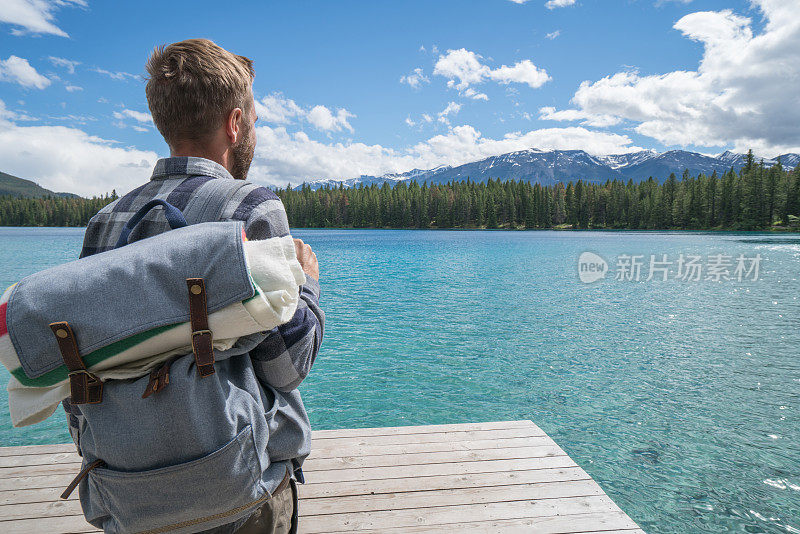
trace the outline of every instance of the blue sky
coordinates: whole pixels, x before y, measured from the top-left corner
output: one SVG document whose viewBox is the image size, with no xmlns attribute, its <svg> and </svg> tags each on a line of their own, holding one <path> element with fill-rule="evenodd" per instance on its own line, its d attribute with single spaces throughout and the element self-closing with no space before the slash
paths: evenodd
<svg viewBox="0 0 800 534">
<path fill-rule="evenodd" d="M 796 80 L 800 74 L 800 28 L 794 20 L 798 0 L 718 1 L 513 0 L 398 2 L 95 2 L 91 0 L 2 0 L 0 10 L 0 131 L 0 169 L 56 189 L 90 195 L 116 188 L 121 193 L 146 179 L 155 160 L 169 151 L 150 121 L 144 94 L 143 65 L 154 45 L 203 36 L 254 60 L 257 74 L 254 87 L 259 113 L 259 145 L 249 180 L 269 185 L 295 183 L 316 178 L 343 178 L 460 163 L 523 148 L 579 148 L 595 154 L 680 148 L 710 153 L 751 148 L 768 157 L 800 148 L 800 110 Z"/>
</svg>

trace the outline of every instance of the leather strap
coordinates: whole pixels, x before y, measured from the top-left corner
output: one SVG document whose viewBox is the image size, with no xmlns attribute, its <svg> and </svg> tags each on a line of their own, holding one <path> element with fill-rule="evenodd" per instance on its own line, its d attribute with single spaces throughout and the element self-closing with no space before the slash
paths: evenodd
<svg viewBox="0 0 800 534">
<path fill-rule="evenodd" d="M 171 359 L 157 367 L 152 369 L 150 374 L 149 381 L 141 398 L 148 398 L 152 393 L 157 393 L 165 388 L 169 383 L 169 372 L 171 363 Z"/>
<path fill-rule="evenodd" d="M 63 321 L 50 323 L 49 325 L 55 336 L 64 362 L 69 371 L 71 398 L 71 404 L 96 404 L 102 401 L 103 382 L 96 376 L 88 371 L 80 355 L 74 334 L 68 322 Z"/>
<path fill-rule="evenodd" d="M 78 485 L 88 474 L 92 469 L 105 465 L 103 461 L 98 459 L 84 467 L 72 481 L 60 496 L 60 499 L 67 500 L 71 494 Z"/>
<path fill-rule="evenodd" d="M 214 365 L 213 340 L 212 333 L 209 329 L 206 292 L 203 278 L 186 278 L 189 297 L 190 318 L 192 331 L 192 346 L 198 371 L 201 377 L 205 377 L 215 373 Z"/>
</svg>

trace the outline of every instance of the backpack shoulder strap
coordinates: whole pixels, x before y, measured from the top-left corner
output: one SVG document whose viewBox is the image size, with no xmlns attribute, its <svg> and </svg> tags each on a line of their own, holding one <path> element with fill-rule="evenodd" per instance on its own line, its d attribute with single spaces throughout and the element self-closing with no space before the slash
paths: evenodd
<svg viewBox="0 0 800 534">
<path fill-rule="evenodd" d="M 199 188 L 191 198 L 183 212 L 185 218 L 189 225 L 203 222 L 213 222 L 219 220 L 226 205 L 239 189 L 249 184 L 245 180 L 216 178 L 208 181 Z"/>
</svg>

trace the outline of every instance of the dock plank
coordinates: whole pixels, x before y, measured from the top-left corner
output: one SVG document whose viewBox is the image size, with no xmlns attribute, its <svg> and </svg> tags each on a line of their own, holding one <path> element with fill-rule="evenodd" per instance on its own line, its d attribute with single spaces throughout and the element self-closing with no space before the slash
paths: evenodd
<svg viewBox="0 0 800 534">
<path fill-rule="evenodd" d="M 372 530 L 345 531 L 356 534 L 407 534 L 421 533 L 430 534 L 449 534 L 467 532 L 474 534 L 518 533 L 525 534 L 645 534 L 642 530 L 635 527 L 635 523 L 622 512 L 605 513 L 599 513 L 579 514 L 567 516 L 559 516 L 487 521 L 463 522 L 438 525 L 426 525 L 410 527 L 384 528 Z M 576 532 L 575 528 L 587 528 L 592 530 Z"/>
<path fill-rule="evenodd" d="M 302 531 L 311 534 L 319 534 L 329 532 L 344 532 L 352 530 L 373 530 L 391 526 L 396 528 L 422 526 L 431 526 L 472 521 L 492 521 L 583 514 L 591 511 L 606 512 L 617 511 L 616 506 L 606 495 L 586 497 L 512 501 L 445 506 L 430 506 L 422 508 L 395 510 L 385 510 L 362 513 L 352 513 L 313 515 L 303 517 L 304 526 Z"/>
<path fill-rule="evenodd" d="M 300 486 L 300 531 L 309 534 L 341 532 L 376 533 L 528 532 L 543 534 L 645 534 L 557 444 L 529 420 L 481 423 L 314 431 L 312 456 L 304 464 L 307 484 Z M 43 532 L 98 532 L 83 519 L 76 493 L 67 501 L 59 501 L 59 494 L 81 467 L 72 444 L 0 448 L 0 532 L 11 534 Z"/>
<path fill-rule="evenodd" d="M 335 437 L 356 438 L 354 437 L 373 436 L 449 433 L 473 431 L 490 431 L 513 428 L 531 428 L 539 430 L 535 424 L 528 420 L 518 420 L 514 421 L 506 421 L 474 423 L 431 425 L 363 428 L 331 430 L 320 430 L 315 432 L 314 439 L 321 439 Z"/>
<path fill-rule="evenodd" d="M 346 443 L 334 445 L 317 446 L 317 442 L 314 443 L 314 460 L 338 458 L 352 456 L 365 457 L 398 454 L 446 452 L 538 446 L 545 446 L 556 447 L 557 445 L 547 436 L 523 437 L 454 441 L 391 444 L 391 445 L 374 444 L 367 442 L 362 444 Z M 29 454 L 0 456 L 0 468 L 62 464 L 73 464 L 79 461 L 75 454 L 75 450 L 72 446 L 72 450 L 64 452 L 46 452 L 39 454 Z"/>
<path fill-rule="evenodd" d="M 567 456 L 534 458 L 514 460 L 497 460 L 478 462 L 455 463 L 423 465 L 410 474 L 407 466 L 398 466 L 324 471 L 315 473 L 313 477 L 307 477 L 306 485 L 360 481 L 373 482 L 377 480 L 398 479 L 409 477 L 423 477 L 449 475 L 461 475 L 487 473 L 498 473 L 544 469 L 577 467 L 575 463 Z M 74 468 L 62 473 L 42 473 L 34 475 L 27 471 L 21 475 L 5 477 L 0 472 L 0 490 L 44 488 L 52 487 L 63 488 L 67 486 L 77 472 L 80 464 L 75 463 Z"/>
<path fill-rule="evenodd" d="M 481 487 L 495 487 L 511 485 L 584 480 L 590 480 L 590 476 L 578 467 L 521 471 L 497 472 L 456 475 L 440 475 L 417 477 L 412 477 L 414 489 L 420 491 Z M 331 483 L 310 483 L 300 486 L 303 499 L 355 495 L 375 495 L 400 491 L 410 484 L 405 478 L 391 478 L 360 481 L 339 481 Z M 8 485 L 6 490 L 0 490 L 0 504 L 45 502 L 55 500 L 64 488 L 71 480 L 71 476 L 66 475 L 60 480 L 51 481 L 53 477 L 42 477 L 46 487 L 23 488 L 16 486 Z M 77 493 L 73 493 L 70 499 L 77 499 Z"/>
<path fill-rule="evenodd" d="M 304 471 L 310 473 L 321 471 L 325 472 L 334 470 L 402 466 L 421 466 L 430 464 L 455 463 L 477 461 L 525 459 L 567 456 L 558 446 L 551 445 L 542 446 L 471 450 L 459 450 L 439 452 L 398 454 L 367 456 L 344 456 L 332 458 L 321 458 L 309 457 L 303 467 Z M 19 466 L 0 467 L 0 478 L 29 475 L 29 476 L 53 474 L 73 473 L 80 470 L 80 458 L 75 454 L 57 463 Z"/>
</svg>

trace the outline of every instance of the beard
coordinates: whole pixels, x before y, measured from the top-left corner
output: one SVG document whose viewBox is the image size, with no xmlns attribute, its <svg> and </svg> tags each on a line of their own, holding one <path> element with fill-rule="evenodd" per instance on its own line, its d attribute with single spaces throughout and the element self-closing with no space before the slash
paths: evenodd
<svg viewBox="0 0 800 534">
<path fill-rule="evenodd" d="M 245 180 L 254 156 L 255 146 L 255 142 L 252 140 L 249 128 L 248 131 L 243 133 L 240 141 L 231 146 L 232 165 L 231 174 L 234 179 Z M 254 127 L 250 124 L 250 128 Z"/>
</svg>

